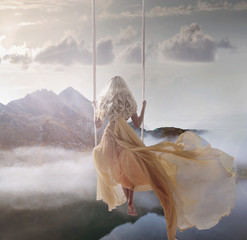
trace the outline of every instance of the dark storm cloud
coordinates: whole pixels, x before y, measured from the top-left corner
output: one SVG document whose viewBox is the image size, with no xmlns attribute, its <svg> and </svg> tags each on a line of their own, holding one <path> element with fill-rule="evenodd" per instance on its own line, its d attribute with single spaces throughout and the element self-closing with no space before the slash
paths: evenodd
<svg viewBox="0 0 247 240">
<path fill-rule="evenodd" d="M 228 39 L 222 39 L 219 43 L 214 40 L 210 35 L 206 34 L 202 31 L 202 27 L 197 23 L 193 23 L 189 25 L 182 26 L 179 33 L 173 37 L 167 40 L 162 43 L 160 48 L 162 53 L 165 58 L 178 61 L 201 62 L 212 62 L 215 60 L 218 47 L 219 48 L 227 48 L 232 49 L 233 47 Z"/>
</svg>

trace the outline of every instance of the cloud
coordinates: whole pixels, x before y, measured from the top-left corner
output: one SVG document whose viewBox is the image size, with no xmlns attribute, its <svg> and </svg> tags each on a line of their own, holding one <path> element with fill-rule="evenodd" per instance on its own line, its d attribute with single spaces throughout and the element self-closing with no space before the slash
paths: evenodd
<svg viewBox="0 0 247 240">
<path fill-rule="evenodd" d="M 165 58 L 177 61 L 201 62 L 212 62 L 216 59 L 217 48 L 233 48 L 233 47 L 228 39 L 224 39 L 217 43 L 211 36 L 206 34 L 202 31 L 202 27 L 197 23 L 193 23 L 189 25 L 182 26 L 179 33 L 173 37 L 163 42 L 160 47 L 161 52 Z"/>
<path fill-rule="evenodd" d="M 117 43 L 122 44 L 126 43 L 130 43 L 137 35 L 137 31 L 131 26 L 127 26 L 127 28 L 121 29 L 119 34 L 117 35 L 116 39 Z"/>
<path fill-rule="evenodd" d="M 32 59 L 28 53 L 24 54 L 26 55 L 12 54 L 8 54 L 3 57 L 3 60 L 5 60 L 9 62 L 9 63 L 16 64 L 21 64 L 24 69 L 28 68 L 30 63 L 32 62 Z"/>
<path fill-rule="evenodd" d="M 44 23 L 41 21 L 37 21 L 39 22 L 22 22 L 17 25 L 21 26 L 27 26 L 40 24 Z"/>
<path fill-rule="evenodd" d="M 219 48 L 230 49 L 236 49 L 236 47 L 232 45 L 232 44 L 229 40 L 228 38 L 225 38 L 221 40 L 217 43 L 217 47 Z"/>
<path fill-rule="evenodd" d="M 243 11 L 247 10 L 247 2 L 245 1 L 236 2 L 224 1 L 198 1 L 196 9 L 196 11 L 217 11 L 221 10 L 236 11 Z"/>
<path fill-rule="evenodd" d="M 22 13 L 18 12 L 16 12 L 15 11 L 14 16 L 19 17 L 17 16 L 22 16 Z"/>
<path fill-rule="evenodd" d="M 191 13 L 193 11 L 195 11 L 195 8 L 191 5 L 186 6 L 182 5 L 178 5 L 180 6 L 172 7 L 165 7 L 157 6 L 153 8 L 149 11 L 146 14 L 147 17 L 158 17 L 174 15 L 187 15 Z"/>
<path fill-rule="evenodd" d="M 99 41 L 97 45 L 97 53 L 96 51 L 97 57 L 97 64 L 103 65 L 112 63 L 114 60 L 115 56 L 113 50 L 113 40 L 110 38 L 104 38 L 100 40 Z"/>
<path fill-rule="evenodd" d="M 0 167 L 1 182 L 0 191 L 1 195 L 0 200 L 0 205 L 5 205 L 8 201 L 8 205 L 14 208 L 25 209 L 31 209 L 44 208 L 58 206 L 83 200 L 95 201 L 96 182 L 96 172 L 93 165 L 91 152 L 79 152 L 60 148 L 44 147 L 22 147 L 9 151 L 0 151 L 1 160 Z M 68 197 L 58 200 L 58 194 L 66 193 Z M 44 201 L 44 199 L 38 197 L 42 194 L 48 200 Z M 10 199 L 6 196 L 13 194 Z"/>
<path fill-rule="evenodd" d="M 45 45 L 41 51 L 36 55 L 35 61 L 42 63 L 50 63 L 48 64 L 55 63 L 60 64 L 68 66 L 77 63 L 87 65 L 92 64 L 92 51 L 90 47 L 86 45 L 86 44 L 83 40 L 79 41 L 74 36 L 70 35 L 60 40 L 57 44 L 49 44 Z M 96 53 L 97 57 L 97 64 L 103 65 L 113 63 L 115 56 L 113 52 L 113 40 L 110 38 L 103 38 L 98 41 Z"/>
<path fill-rule="evenodd" d="M 136 42 L 134 43 L 129 45 L 124 49 L 120 55 L 120 59 L 122 59 L 127 63 L 141 63 L 142 57 L 142 46 L 140 42 Z"/>
<path fill-rule="evenodd" d="M 139 10 L 137 11 L 132 11 L 134 12 L 126 11 L 119 13 L 115 13 L 104 11 L 99 15 L 99 18 L 102 19 L 114 19 L 118 20 L 116 19 L 129 18 L 137 18 L 142 16 L 142 12 Z"/>
<path fill-rule="evenodd" d="M 38 54 L 36 56 L 34 60 L 37 62 L 46 64 L 55 63 L 61 64 L 64 65 L 71 65 L 75 63 L 90 64 L 91 64 L 92 60 L 91 59 L 91 52 L 87 46 L 86 45 L 84 41 L 77 41 L 74 37 L 70 36 L 66 36 L 68 37 L 63 38 L 55 44 L 45 44 Z"/>
<path fill-rule="evenodd" d="M 0 43 L 2 43 L 2 42 L 6 37 L 6 35 L 0 35 Z"/>
<path fill-rule="evenodd" d="M 89 21 L 89 17 L 86 15 L 82 15 L 78 20 L 78 21 L 83 22 L 84 22 L 84 23 Z"/>
<path fill-rule="evenodd" d="M 0 63 L 1 63 L 3 56 L 6 55 L 6 50 L 2 45 L 2 43 L 6 37 L 5 35 L 0 35 Z"/>
<path fill-rule="evenodd" d="M 14 1 L 2 0 L 1 3 L 0 9 L 43 9 L 46 7 L 52 7 L 50 6 L 56 7 L 56 4 L 59 4 L 59 1 L 53 0 L 43 0 L 35 3 L 35 2 L 30 1 L 26 0 L 18 1 Z"/>
<path fill-rule="evenodd" d="M 141 64 L 142 60 L 142 43 L 140 42 L 135 42 L 132 44 L 130 44 L 122 50 L 122 51 L 119 55 L 119 61 L 124 61 L 125 63 L 132 64 Z M 145 51 L 146 61 L 151 58 L 153 57 L 156 58 L 158 49 L 158 45 L 153 43 L 149 43 L 145 48 L 146 48 Z"/>
<path fill-rule="evenodd" d="M 14 45 L 12 46 L 8 49 L 6 49 L 0 46 L 2 48 L 2 52 L 4 52 L 4 55 L 3 53 L 2 58 L 3 62 L 7 62 L 13 64 L 21 64 L 23 68 L 28 68 L 29 64 L 33 61 L 33 57 L 36 51 L 28 48 L 27 47 L 25 42 L 23 45 L 18 45 L 20 46 Z"/>
<path fill-rule="evenodd" d="M 79 63 L 79 64 L 88 65 L 92 64 L 92 51 L 91 47 L 86 44 L 84 40 L 78 40 L 72 33 L 67 33 L 65 37 L 64 37 L 56 43 L 46 43 L 42 48 L 38 48 L 32 49 L 27 47 L 25 43 L 19 46 L 14 45 L 8 49 L 5 49 L 1 44 L 1 42 L 7 37 L 1 34 L 0 39 L 0 59 L 6 62 L 14 64 L 22 64 L 23 68 L 28 68 L 32 62 L 37 62 L 43 64 L 59 64 L 63 65 L 68 66 Z M 113 50 L 114 46 L 112 39 L 108 37 L 100 39 L 97 44 L 97 64 L 103 65 L 112 63 L 114 61 L 115 57 Z"/>
<path fill-rule="evenodd" d="M 222 1 L 202 1 L 198 0 L 200 1 L 195 1 L 195 3 L 186 5 L 185 4 L 181 4 L 177 6 L 172 6 L 168 7 L 164 6 L 156 6 L 150 9 L 151 10 L 146 10 L 145 16 L 149 18 L 168 16 L 181 15 L 189 15 L 193 13 L 209 11 L 211 12 L 223 10 L 226 11 L 236 11 L 234 12 L 242 11 L 246 11 L 247 9 L 247 2 L 245 1 L 238 2 Z M 139 18 L 143 15 L 142 14 L 141 10 L 136 10 L 132 11 L 123 11 L 119 13 L 116 13 L 104 11 L 98 16 L 102 19 L 111 19 L 134 18 Z"/>
<path fill-rule="evenodd" d="M 223 10 L 226 11 L 243 11 L 247 10 L 247 3 L 246 1 L 242 1 L 237 3 L 233 3 L 228 1 L 198 1 L 192 5 L 191 4 L 187 5 L 183 5 L 168 7 L 155 6 L 155 7 L 148 11 L 147 10 L 146 16 L 151 18 L 155 17 L 159 17 L 177 15 L 190 15 L 191 13 L 202 12 L 206 12 L 204 11 L 210 12 Z"/>
</svg>

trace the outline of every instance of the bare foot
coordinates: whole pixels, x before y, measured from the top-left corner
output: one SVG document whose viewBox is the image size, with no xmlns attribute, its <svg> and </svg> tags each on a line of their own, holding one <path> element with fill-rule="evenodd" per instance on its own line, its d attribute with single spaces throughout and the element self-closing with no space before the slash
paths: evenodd
<svg viewBox="0 0 247 240">
<path fill-rule="evenodd" d="M 128 208 L 128 215 L 134 216 L 138 216 L 137 215 L 134 205 L 129 205 Z"/>
</svg>

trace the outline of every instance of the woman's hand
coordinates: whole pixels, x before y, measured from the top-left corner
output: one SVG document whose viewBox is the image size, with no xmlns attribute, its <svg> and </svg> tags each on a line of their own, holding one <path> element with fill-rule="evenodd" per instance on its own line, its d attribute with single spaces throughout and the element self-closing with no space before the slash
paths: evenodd
<svg viewBox="0 0 247 240">
<path fill-rule="evenodd" d="M 101 127 L 103 122 L 102 121 L 100 118 L 96 117 L 95 118 L 95 122 L 96 128 L 100 128 Z"/>
<path fill-rule="evenodd" d="M 131 117 L 135 127 L 138 128 L 140 127 L 143 121 L 145 111 L 146 105 L 146 101 L 145 99 L 142 103 L 142 108 L 139 118 L 137 114 L 138 113 L 134 113 Z"/>
<path fill-rule="evenodd" d="M 92 106 L 95 107 L 96 107 L 97 103 L 98 102 L 93 100 L 92 102 Z"/>
<path fill-rule="evenodd" d="M 145 110 L 146 106 L 146 102 L 147 103 L 145 99 L 142 103 L 142 106 Z"/>
</svg>

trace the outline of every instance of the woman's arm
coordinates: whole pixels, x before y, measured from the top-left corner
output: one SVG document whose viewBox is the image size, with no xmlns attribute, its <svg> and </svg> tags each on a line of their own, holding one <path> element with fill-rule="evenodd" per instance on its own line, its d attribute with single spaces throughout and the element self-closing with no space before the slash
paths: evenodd
<svg viewBox="0 0 247 240">
<path fill-rule="evenodd" d="M 142 108 L 139 118 L 137 114 L 138 113 L 135 113 L 131 116 L 132 120 L 133 123 L 136 128 L 139 128 L 141 125 L 143 121 L 145 111 L 146 105 L 146 101 L 145 99 L 142 103 Z"/>
</svg>

